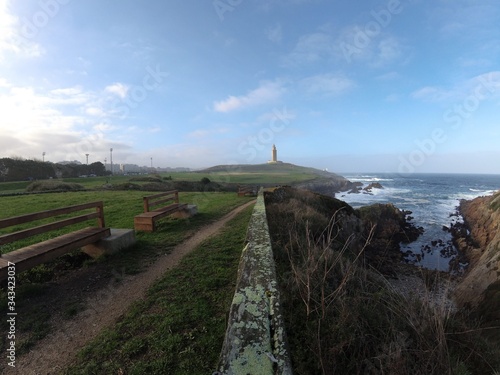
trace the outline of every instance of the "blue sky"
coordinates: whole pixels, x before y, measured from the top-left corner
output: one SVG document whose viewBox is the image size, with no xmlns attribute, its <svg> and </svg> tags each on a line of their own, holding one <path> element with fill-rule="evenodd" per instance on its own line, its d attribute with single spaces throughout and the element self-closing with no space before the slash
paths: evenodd
<svg viewBox="0 0 500 375">
<path fill-rule="evenodd" d="M 88 152 L 89 162 L 109 160 L 112 147 L 114 163 L 130 163 L 153 166 L 201 168 L 219 164 L 263 163 L 270 159 L 272 143 L 277 145 L 279 160 L 339 172 L 435 172 L 500 173 L 500 6 L 496 0 L 391 0 L 377 1 L 273 0 L 143 1 L 133 0 L 42 0 L 34 1 L 0 0 L 0 157 L 41 158 L 44 151 L 46 161 L 77 160 L 84 162 Z"/>
</svg>

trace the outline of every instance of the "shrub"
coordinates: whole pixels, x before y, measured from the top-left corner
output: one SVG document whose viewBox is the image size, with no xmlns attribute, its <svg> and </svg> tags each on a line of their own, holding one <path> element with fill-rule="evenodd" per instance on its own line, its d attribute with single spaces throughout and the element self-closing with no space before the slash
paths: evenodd
<svg viewBox="0 0 500 375">
<path fill-rule="evenodd" d="M 356 232 L 349 230 L 353 237 L 342 236 L 341 229 L 345 230 L 346 218 L 341 216 L 344 210 L 331 211 L 318 208 L 319 198 L 305 192 L 302 198 L 296 193 L 278 188 L 277 195 L 267 195 L 266 208 L 279 280 L 284 316 L 294 372 L 300 374 L 387 374 L 391 375 L 422 374 L 498 374 L 500 363 L 498 359 L 498 348 L 485 339 L 476 321 L 470 319 L 467 311 L 453 312 L 445 300 L 437 304 L 410 293 L 404 295 L 394 290 L 383 276 L 365 263 L 364 252 L 374 232 L 373 227 L 364 244 L 353 241 Z M 319 232 L 318 226 L 327 222 L 326 228 Z M 434 284 L 434 280 L 429 273 L 428 284 Z"/>
<path fill-rule="evenodd" d="M 129 181 L 134 182 L 162 182 L 162 178 L 159 176 L 142 176 L 138 177 L 133 177 L 129 179 Z"/>
<path fill-rule="evenodd" d="M 114 185 L 112 187 L 113 190 L 141 190 L 141 185 L 128 182 L 129 183 L 125 183 Z"/>
<path fill-rule="evenodd" d="M 86 189 L 82 185 L 75 183 L 70 183 L 54 180 L 47 181 L 36 181 L 27 186 L 26 191 L 30 192 L 53 191 L 76 191 Z"/>
<path fill-rule="evenodd" d="M 500 192 L 499 192 L 494 195 L 492 200 L 490 204 L 490 208 L 494 211 L 496 211 L 500 210 Z"/>
</svg>

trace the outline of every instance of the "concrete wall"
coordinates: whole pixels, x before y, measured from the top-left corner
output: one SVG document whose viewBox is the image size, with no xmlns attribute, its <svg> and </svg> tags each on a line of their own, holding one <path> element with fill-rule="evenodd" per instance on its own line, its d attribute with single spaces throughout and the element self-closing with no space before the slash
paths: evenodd
<svg viewBox="0 0 500 375">
<path fill-rule="evenodd" d="M 248 374 L 255 375 L 292 374 L 291 366 L 287 348 L 285 331 L 281 313 L 279 292 L 277 288 L 276 275 L 263 195 L 262 189 L 258 197 L 249 225 L 247 236 L 247 244 L 243 251 L 239 266 L 237 286 L 231 307 L 226 335 L 221 354 L 219 371 L 213 374 L 233 374 L 237 375 Z"/>
</svg>

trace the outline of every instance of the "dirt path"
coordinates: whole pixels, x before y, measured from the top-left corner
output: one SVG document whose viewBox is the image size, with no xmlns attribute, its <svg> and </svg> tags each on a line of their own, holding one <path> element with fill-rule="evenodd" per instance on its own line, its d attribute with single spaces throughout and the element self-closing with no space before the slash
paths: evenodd
<svg viewBox="0 0 500 375">
<path fill-rule="evenodd" d="M 12 374 L 33 375 L 58 374 L 68 366 L 74 358 L 77 352 L 104 329 L 116 322 L 119 317 L 126 313 L 132 303 L 144 297 L 147 290 L 152 284 L 168 270 L 176 266 L 182 258 L 200 244 L 205 239 L 215 234 L 229 221 L 239 213 L 255 202 L 251 201 L 235 209 L 217 221 L 202 228 L 194 235 L 174 248 L 172 252 L 159 258 L 148 270 L 136 275 L 128 275 L 117 285 L 112 283 L 95 295 L 87 299 L 86 303 L 87 309 L 79 314 L 75 319 L 62 321 L 55 331 L 38 343 L 34 349 L 28 353 L 17 358 L 15 370 L 8 368 L 7 373 Z"/>
</svg>

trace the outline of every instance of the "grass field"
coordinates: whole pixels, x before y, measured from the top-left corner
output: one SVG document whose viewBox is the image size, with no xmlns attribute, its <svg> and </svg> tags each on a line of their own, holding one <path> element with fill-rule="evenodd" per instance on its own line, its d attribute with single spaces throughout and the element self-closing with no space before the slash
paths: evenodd
<svg viewBox="0 0 500 375">
<path fill-rule="evenodd" d="M 81 353 L 77 364 L 66 372 L 70 374 L 120 373 L 135 374 L 205 374 L 214 370 L 220 352 L 226 324 L 227 314 L 234 288 L 238 262 L 244 242 L 251 209 L 247 209 L 229 224 L 222 234 L 207 241 L 184 260 L 179 267 L 169 272 L 149 292 L 146 301 L 137 302 L 119 324 L 99 337 Z M 105 285 L 117 274 L 123 275 L 143 272 L 162 254 L 168 253 L 177 245 L 207 224 L 218 219 L 251 198 L 238 197 L 236 193 L 210 192 L 180 192 L 180 202 L 198 205 L 198 214 L 190 219 L 166 219 L 160 222 L 156 233 L 136 233 L 137 244 L 124 251 L 95 260 L 78 251 L 63 256 L 54 261 L 17 275 L 17 310 L 22 312 L 18 318 L 17 328 L 22 338 L 18 343 L 18 355 L 25 353 L 51 332 L 54 318 L 78 319 L 78 313 L 86 309 L 80 296 L 52 297 L 53 283 L 76 270 L 95 269 L 99 272 L 100 284 Z M 133 228 L 133 217 L 142 211 L 142 197 L 154 193 L 134 190 L 121 191 L 101 189 L 105 184 L 123 185 L 136 176 L 115 176 L 108 177 L 78 178 L 63 180 L 80 184 L 88 191 L 39 194 L 23 194 L 30 182 L 0 183 L 0 218 L 4 218 L 93 201 L 103 201 L 106 226 L 114 228 Z M 224 168 L 210 171 L 165 173 L 160 176 L 178 181 L 200 182 L 204 177 L 221 184 L 288 184 L 315 179 L 319 176 L 308 169 L 288 165 L 277 168 L 266 166 L 254 166 L 247 168 Z M 5 253 L 27 244 L 20 241 L 14 245 L 0 246 L 0 252 Z M 5 292 L 0 290 L 0 314 L 5 314 L 7 306 Z M 0 321 L 0 331 L 6 329 L 6 321 Z M 36 242 L 47 238 L 43 236 L 31 239 Z M 81 224 L 67 229 L 69 231 L 85 225 Z M 0 351 L 5 351 L 5 344 L 2 340 Z"/>
<path fill-rule="evenodd" d="M 53 307 L 44 299 L 51 287 L 49 282 L 58 279 L 61 275 L 70 274 L 76 269 L 98 267 L 104 286 L 106 278 L 112 278 L 114 274 L 135 274 L 143 271 L 161 254 L 169 253 L 173 247 L 189 237 L 203 226 L 218 219 L 236 207 L 248 201 L 249 198 L 239 197 L 234 193 L 181 193 L 179 201 L 198 205 L 198 214 L 188 219 L 166 219 L 159 222 L 158 229 L 155 233 L 136 232 L 137 244 L 116 254 L 93 260 L 83 253 L 76 251 L 17 275 L 17 293 L 16 308 L 23 313 L 19 315 L 17 327 L 23 339 L 18 342 L 18 354 L 25 352 L 52 330 L 50 319 L 53 314 Z M 142 211 L 142 197 L 148 193 L 137 191 L 87 191 L 59 193 L 6 196 L 0 197 L 1 210 L 0 218 L 3 218 L 76 204 L 99 200 L 104 201 L 104 213 L 107 226 L 114 228 L 133 228 L 133 217 Z M 62 311 L 62 315 L 70 319 L 84 307 L 78 299 L 57 301 Z M 7 307 L 5 290 L 0 290 L 0 314 L 5 314 Z M 17 246 L 1 246 L 0 250 L 4 253 L 13 250 Z M 6 323 L 3 319 L 0 323 L 0 331 L 6 330 Z M 2 339 L 0 350 L 4 350 L 5 343 Z M 243 237 L 247 228 L 240 228 Z M 17 248 L 25 244 L 19 240 Z M 80 226 L 67 228 L 68 232 Z"/>
<path fill-rule="evenodd" d="M 168 178 L 177 181 L 200 182 L 203 178 L 207 178 L 214 182 L 221 184 L 271 184 L 282 185 L 314 180 L 321 176 L 325 177 L 325 172 L 319 171 L 315 169 L 283 163 L 284 164 L 271 164 L 222 166 L 210 168 L 202 171 L 180 172 L 163 172 L 156 175 L 162 178 Z M 80 178 L 65 178 L 61 180 L 64 182 L 77 183 L 88 189 L 99 189 L 108 184 L 117 185 L 123 184 L 138 178 L 148 176 L 124 175 L 116 174 L 112 176 Z M 20 193 L 25 192 L 27 187 L 32 183 L 29 181 L 21 181 L 19 182 L 12 182 L 0 183 L 0 195 Z"/>
<path fill-rule="evenodd" d="M 143 211 L 142 197 L 149 193 L 141 191 L 86 191 L 84 192 L 74 192 L 9 196 L 0 197 L 0 203 L 2 207 L 0 218 L 4 218 L 83 203 L 103 200 L 106 226 L 116 228 L 133 229 L 133 217 Z M 139 243 L 144 240 L 148 245 L 157 244 L 163 244 L 163 246 L 173 246 L 188 236 L 199 227 L 218 218 L 249 199 L 238 197 L 233 193 L 181 193 L 179 195 L 180 202 L 198 205 L 198 214 L 187 220 L 177 220 L 167 219 L 159 222 L 159 230 L 153 234 L 138 232 L 137 236 Z M 19 242 L 13 245 L 7 245 L 0 247 L 2 254 L 27 244 L 27 242 Z M 54 233 L 56 235 L 89 225 L 89 223 L 82 223 Z M 37 237 L 33 241 L 38 241 L 43 238 Z M 16 230 L 24 228 L 17 225 Z"/>
</svg>

